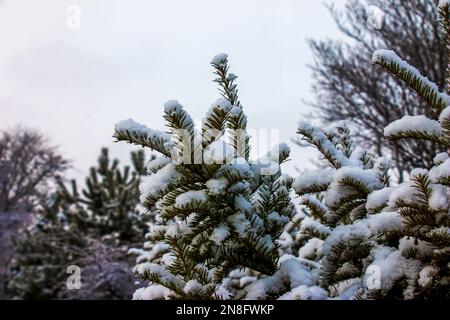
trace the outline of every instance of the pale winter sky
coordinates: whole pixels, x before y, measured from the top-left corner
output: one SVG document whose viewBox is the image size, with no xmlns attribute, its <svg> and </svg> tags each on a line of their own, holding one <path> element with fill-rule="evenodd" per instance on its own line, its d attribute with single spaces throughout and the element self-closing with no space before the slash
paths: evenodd
<svg viewBox="0 0 450 320">
<path fill-rule="evenodd" d="M 232 72 L 237 74 L 241 100 L 252 129 L 280 129 L 280 140 L 290 143 L 293 151 L 287 171 L 294 173 L 293 166 L 303 167 L 312 165 L 307 160 L 311 153 L 292 145 L 289 139 L 295 135 L 297 122 L 308 109 L 302 101 L 311 99 L 310 72 L 306 65 L 313 62 L 306 38 L 340 38 L 332 19 L 321 1 L 293 0 L 188 0 L 78 0 L 1 0 L 0 5 L 0 130 L 18 124 L 41 129 L 73 162 L 75 169 L 71 174 L 79 177 L 87 172 L 87 168 L 95 162 L 101 146 L 110 147 L 112 154 L 127 162 L 129 146 L 114 143 L 111 137 L 115 123 L 130 117 L 154 129 L 165 129 L 162 117 L 163 105 L 166 100 L 177 99 L 199 122 L 207 109 L 219 96 L 214 84 L 210 60 L 218 52 L 228 53 Z M 68 7 L 78 6 L 81 14 L 80 30 L 72 30 L 67 27 Z"/>
</svg>

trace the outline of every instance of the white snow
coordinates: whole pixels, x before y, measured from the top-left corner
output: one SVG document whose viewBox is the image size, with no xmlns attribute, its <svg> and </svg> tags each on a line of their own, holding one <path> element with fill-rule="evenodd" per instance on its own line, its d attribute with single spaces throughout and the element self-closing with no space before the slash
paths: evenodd
<svg viewBox="0 0 450 320">
<path fill-rule="evenodd" d="M 160 131 L 151 129 L 144 125 L 137 122 L 132 119 L 129 119 L 118 122 L 120 123 L 115 124 L 115 132 L 127 132 L 131 133 L 135 135 L 146 135 L 148 139 L 154 141 L 158 140 L 162 140 L 165 148 L 170 151 L 170 149 L 173 145 L 171 140 L 171 136 L 165 132 Z"/>
<path fill-rule="evenodd" d="M 442 111 L 439 117 L 439 120 L 441 124 L 450 121 L 450 106 L 448 106 Z"/>
<path fill-rule="evenodd" d="M 377 50 L 373 53 L 372 60 L 375 64 L 376 63 L 384 64 L 385 62 L 390 63 L 394 63 L 398 64 L 401 68 L 415 76 L 420 79 L 420 81 L 428 86 L 431 90 L 435 91 L 438 95 L 438 99 L 442 99 L 446 105 L 450 105 L 450 98 L 447 94 L 440 92 L 438 86 L 427 78 L 421 75 L 421 73 L 415 68 L 399 57 L 394 51 L 390 50 Z"/>
<path fill-rule="evenodd" d="M 433 266 L 426 266 L 420 271 L 419 275 L 418 284 L 423 287 L 425 287 L 431 284 L 434 278 L 434 277 L 438 272 L 438 270 Z"/>
<path fill-rule="evenodd" d="M 330 235 L 331 230 L 330 228 L 313 219 L 309 217 L 306 217 L 302 220 L 301 225 L 301 232 L 305 232 L 304 230 L 308 229 L 312 229 L 316 230 L 322 234 L 328 235 L 329 233 Z"/>
<path fill-rule="evenodd" d="M 440 165 L 450 158 L 448 154 L 444 152 L 442 153 L 437 154 L 433 160 L 435 165 Z"/>
<path fill-rule="evenodd" d="M 200 291 L 204 288 L 203 287 L 201 283 L 200 283 L 196 280 L 191 280 L 187 282 L 183 290 L 186 293 Z"/>
<path fill-rule="evenodd" d="M 439 211 L 448 211 L 450 200 L 449 202 L 448 188 L 442 185 L 433 185 L 432 188 L 432 192 L 428 202 L 430 208 Z"/>
<path fill-rule="evenodd" d="M 272 150 L 268 152 L 268 156 L 269 156 L 271 160 L 277 163 L 280 163 L 280 159 L 282 155 L 289 155 L 290 151 L 290 150 L 289 146 L 285 143 L 280 143 L 278 144 L 272 148 Z"/>
<path fill-rule="evenodd" d="M 233 159 L 234 155 L 234 149 L 227 143 L 221 140 L 216 140 L 207 147 L 204 151 L 203 156 L 203 160 L 205 164 L 224 164 L 228 162 Z"/>
<path fill-rule="evenodd" d="M 213 233 L 211 234 L 210 239 L 218 246 L 222 244 L 224 240 L 228 237 L 230 233 L 226 224 L 222 223 L 218 226 L 218 227 L 214 229 Z"/>
<path fill-rule="evenodd" d="M 326 299 L 328 295 L 327 292 L 323 289 L 317 286 L 308 287 L 304 285 L 301 285 L 291 290 L 290 292 L 286 293 L 280 297 L 279 296 L 279 300 L 322 300 Z"/>
<path fill-rule="evenodd" d="M 226 190 L 228 182 L 227 181 L 225 178 L 221 178 L 219 179 L 211 179 L 206 182 L 206 186 L 208 189 L 210 194 L 214 195 L 218 195 L 222 193 Z"/>
<path fill-rule="evenodd" d="M 141 178 L 141 183 L 139 187 L 141 194 L 140 200 L 143 204 L 148 196 L 156 197 L 160 197 L 163 193 L 166 188 L 171 184 L 177 183 L 181 180 L 182 176 L 176 169 L 176 165 L 169 163 L 164 167 L 154 174 L 149 176 L 145 176 Z"/>
<path fill-rule="evenodd" d="M 252 209 L 252 205 L 251 204 L 244 196 L 240 195 L 239 195 L 234 198 L 234 204 L 236 208 L 237 209 L 244 212 L 246 211 L 250 211 Z"/>
<path fill-rule="evenodd" d="M 366 210 L 369 212 L 373 212 L 374 210 L 379 208 L 388 204 L 390 194 L 391 194 L 394 189 L 394 188 L 389 187 L 374 191 L 370 194 L 368 195 L 366 205 Z"/>
<path fill-rule="evenodd" d="M 135 291 L 133 295 L 133 300 L 158 300 L 167 299 L 172 292 L 172 291 L 167 288 L 160 285 L 151 285 L 144 288 L 140 288 Z"/>
<path fill-rule="evenodd" d="M 344 167 L 338 170 L 337 170 L 335 174 L 334 181 L 342 181 L 349 178 L 357 181 L 365 186 L 369 191 L 369 192 L 375 190 L 379 189 L 383 186 L 380 181 L 377 172 L 373 170 L 366 170 L 362 168 L 358 167 Z"/>
<path fill-rule="evenodd" d="M 373 235 L 380 234 L 386 232 L 395 230 L 399 230 L 402 228 L 403 224 L 402 218 L 398 212 L 381 212 L 381 213 L 370 215 L 367 219 L 359 221 L 355 224 L 361 224 L 366 225 Z"/>
<path fill-rule="evenodd" d="M 219 53 L 212 58 L 211 63 L 216 65 L 220 65 L 226 62 L 228 58 L 228 55 L 224 53 Z"/>
<path fill-rule="evenodd" d="M 307 243 L 302 246 L 299 250 L 299 257 L 305 259 L 312 259 L 315 257 L 321 256 L 322 254 L 322 248 L 324 241 L 317 238 L 311 238 L 313 239 L 309 239 Z"/>
<path fill-rule="evenodd" d="M 304 190 L 309 188 L 315 185 L 329 185 L 333 181 L 333 177 L 334 171 L 328 168 L 323 170 L 316 170 L 303 173 L 298 177 L 295 180 L 293 184 L 293 189 L 298 193 L 303 193 Z"/>
<path fill-rule="evenodd" d="M 147 165 L 147 172 L 149 175 L 155 173 L 159 170 L 164 167 L 172 161 L 170 158 L 161 156 L 162 157 L 157 157 L 149 162 Z"/>
<path fill-rule="evenodd" d="M 430 135 L 438 136 L 442 136 L 442 131 L 439 121 L 432 120 L 423 115 L 419 116 L 406 116 L 399 120 L 395 121 L 390 124 L 384 129 L 384 133 L 385 137 L 390 137 L 399 134 L 403 132 L 414 131 Z"/>
<path fill-rule="evenodd" d="M 416 191 L 411 185 L 409 182 L 405 182 L 396 187 L 392 192 L 389 197 L 389 201 L 388 203 L 389 207 L 394 208 L 398 207 L 397 206 L 397 201 L 401 201 L 406 204 L 411 205 L 415 203 L 416 203 Z"/>
<path fill-rule="evenodd" d="M 301 120 L 298 125 L 298 128 L 308 132 L 312 137 L 312 142 L 321 146 L 327 154 L 328 154 L 334 159 L 342 166 L 356 166 L 360 164 L 360 161 L 354 162 L 344 156 L 344 154 L 333 145 L 333 144 L 325 135 L 321 130 L 314 127 L 310 124 Z"/>
<path fill-rule="evenodd" d="M 416 249 L 420 255 L 424 256 L 425 257 L 431 255 L 433 251 L 432 245 L 424 241 L 414 237 L 406 237 L 406 236 L 399 240 L 399 249 L 401 252 L 406 251 L 409 249 Z"/>
<path fill-rule="evenodd" d="M 378 173 L 374 170 L 365 170 L 361 168 L 357 167 L 348 167 L 346 166 L 336 171 L 333 182 L 329 187 L 326 193 L 325 198 L 325 204 L 329 207 L 334 207 L 342 198 L 354 193 L 355 191 L 355 187 L 347 182 L 344 183 L 345 180 L 350 179 L 354 180 L 364 185 L 368 192 L 375 191 L 373 190 L 381 189 L 383 186 L 379 179 Z"/>
<path fill-rule="evenodd" d="M 194 202 L 200 202 L 202 203 L 207 201 L 207 196 L 204 190 L 200 190 L 196 191 L 188 191 L 184 193 L 177 196 L 175 200 L 175 206 L 180 207 L 181 207 Z"/>
<path fill-rule="evenodd" d="M 439 0 L 438 7 L 440 9 L 441 9 L 447 6 L 450 6 L 450 0 Z"/>
<path fill-rule="evenodd" d="M 276 224 L 283 224 L 289 222 L 290 220 L 288 217 L 280 215 L 278 212 L 277 212 L 274 211 L 267 215 L 267 220 L 272 222 Z"/>
<path fill-rule="evenodd" d="M 435 182 L 436 182 L 440 179 L 448 178 L 450 175 L 450 159 L 447 159 L 441 164 L 432 168 L 429 173 L 429 177 Z"/>
<path fill-rule="evenodd" d="M 231 224 L 239 235 L 244 236 L 245 236 L 247 232 L 250 227 L 250 223 L 246 218 L 244 214 L 239 213 L 231 216 L 227 219 Z"/>
<path fill-rule="evenodd" d="M 168 100 L 164 105 L 164 111 L 169 114 L 173 115 L 183 110 L 183 106 L 176 100 Z"/>
<path fill-rule="evenodd" d="M 229 102 L 229 101 L 223 98 L 220 98 L 214 102 L 208 110 L 202 121 L 203 126 L 203 130 L 211 130 L 209 133 L 208 131 L 204 134 L 211 136 L 216 136 L 222 133 L 217 131 L 220 128 L 215 128 L 213 129 L 206 125 L 208 119 L 215 119 L 217 110 L 219 110 L 225 113 L 225 114 L 229 112 L 231 110 L 232 106 Z"/>
<path fill-rule="evenodd" d="M 247 292 L 246 299 L 252 300 L 265 299 L 269 292 L 278 292 L 284 288 L 284 283 L 288 283 L 290 288 L 295 288 L 303 285 L 307 287 L 311 287 L 317 284 L 317 278 L 315 278 L 308 268 L 303 265 L 295 258 L 291 258 L 283 261 L 280 266 L 279 270 L 273 275 L 269 277 L 262 278 L 249 285 L 246 289 Z"/>
<path fill-rule="evenodd" d="M 245 276 L 241 278 L 240 277 L 239 283 L 239 287 L 242 288 L 256 281 L 258 278 L 254 276 Z"/>
</svg>

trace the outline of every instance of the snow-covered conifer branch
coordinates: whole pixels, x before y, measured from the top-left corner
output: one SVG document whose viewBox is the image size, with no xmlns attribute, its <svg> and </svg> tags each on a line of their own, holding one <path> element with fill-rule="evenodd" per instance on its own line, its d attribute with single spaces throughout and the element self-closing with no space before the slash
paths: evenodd
<svg viewBox="0 0 450 320">
<path fill-rule="evenodd" d="M 215 70 L 214 74 L 218 77 L 213 80 L 220 86 L 219 90 L 223 98 L 229 101 L 232 107 L 228 115 L 228 128 L 231 130 L 230 137 L 231 142 L 238 157 L 242 157 L 248 160 L 250 153 L 250 147 L 249 142 L 250 138 L 247 132 L 247 118 L 243 111 L 241 103 L 239 100 L 237 85 L 235 82 L 237 76 L 229 72 L 228 57 L 226 54 L 221 53 L 213 57 L 211 64 Z"/>
<path fill-rule="evenodd" d="M 390 124 L 383 130 L 386 138 L 393 141 L 405 139 L 428 140 L 440 144 L 447 144 L 448 140 L 444 139 L 442 129 L 440 124 L 437 120 L 432 120 L 422 115 L 420 116 L 406 116 Z"/>
<path fill-rule="evenodd" d="M 443 109 L 450 105 L 450 98 L 447 94 L 440 92 L 437 86 L 427 78 L 421 75 L 417 69 L 411 66 L 397 55 L 394 51 L 386 50 L 378 50 L 373 53 L 372 61 L 381 66 L 406 83 L 420 96 L 428 103 L 435 114 L 439 115 Z"/>
<path fill-rule="evenodd" d="M 173 147 L 173 143 L 170 136 L 166 133 L 161 131 L 151 129 L 142 124 L 138 123 L 131 119 L 127 119 L 120 122 L 115 125 L 115 132 L 113 136 L 117 141 L 124 141 L 129 143 L 138 145 L 149 148 L 155 150 L 164 155 L 170 158 L 171 154 L 171 148 Z"/>
</svg>

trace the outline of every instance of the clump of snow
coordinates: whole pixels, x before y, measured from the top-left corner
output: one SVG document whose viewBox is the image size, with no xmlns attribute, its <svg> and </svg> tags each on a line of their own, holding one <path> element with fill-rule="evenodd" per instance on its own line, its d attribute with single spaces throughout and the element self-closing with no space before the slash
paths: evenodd
<svg viewBox="0 0 450 320">
<path fill-rule="evenodd" d="M 187 204 L 189 204 L 193 202 L 206 202 L 207 200 L 207 196 L 204 190 L 199 190 L 197 191 L 188 191 L 184 193 L 177 196 L 175 200 L 175 204 L 177 207 L 181 207 Z"/>
<path fill-rule="evenodd" d="M 191 280 L 189 281 L 188 281 L 183 289 L 183 290 L 185 293 L 196 292 L 201 291 L 203 288 L 202 284 L 201 284 L 196 280 Z"/>
<path fill-rule="evenodd" d="M 302 246 L 299 251 L 299 257 L 303 259 L 312 259 L 315 257 L 321 256 L 322 254 L 322 248 L 324 241 L 316 238 L 311 238 L 313 239 L 309 239 L 307 243 Z"/>
<path fill-rule="evenodd" d="M 413 249 L 417 250 L 420 255 L 425 257 L 431 255 L 433 251 L 432 245 L 424 241 L 414 237 L 406 237 L 406 236 L 399 240 L 399 249 L 401 252 L 405 252 L 408 250 Z"/>
<path fill-rule="evenodd" d="M 176 100 L 168 100 L 164 105 L 164 111 L 169 114 L 173 114 L 171 115 L 178 113 L 183 110 L 183 106 Z"/>
<path fill-rule="evenodd" d="M 385 188 L 378 190 L 374 191 L 368 195 L 366 205 L 366 209 L 368 212 L 372 212 L 377 209 L 381 207 L 386 206 L 389 200 L 390 195 L 394 189 L 395 188 L 387 187 L 389 188 Z"/>
<path fill-rule="evenodd" d="M 442 9 L 448 6 L 450 6 L 450 0 L 439 0 L 438 7 L 440 9 Z"/>
<path fill-rule="evenodd" d="M 319 233 L 327 235 L 330 234 L 331 230 L 330 228 L 313 219 L 309 217 L 305 217 L 301 223 L 301 232 L 304 233 L 306 229 L 310 229 L 317 230 Z"/>
<path fill-rule="evenodd" d="M 414 188 L 409 182 L 405 182 L 396 187 L 391 193 L 389 197 L 389 201 L 388 203 L 389 207 L 396 208 L 397 204 L 400 200 L 403 204 L 411 205 L 415 204 L 417 200 L 415 194 L 416 194 L 416 190 Z"/>
<path fill-rule="evenodd" d="M 450 122 L 450 106 L 448 106 L 442 111 L 439 117 L 440 124 L 441 123 Z"/>
<path fill-rule="evenodd" d="M 176 259 L 175 255 L 169 252 L 162 255 L 161 259 L 161 263 L 164 265 L 168 266 L 172 264 L 175 260 Z"/>
<path fill-rule="evenodd" d="M 290 221 L 290 220 L 288 217 L 281 215 L 277 212 L 274 211 L 267 215 L 267 220 L 277 224 L 284 224 Z"/>
<path fill-rule="evenodd" d="M 281 300 L 324 300 L 326 299 L 328 295 L 326 291 L 322 288 L 317 286 L 308 287 L 304 285 L 302 285 L 293 289 L 289 292 L 283 295 L 278 299 Z"/>
<path fill-rule="evenodd" d="M 221 140 L 217 140 L 210 144 L 204 151 L 203 156 L 203 160 L 205 164 L 224 164 L 230 161 L 234 156 L 234 149 L 230 145 L 225 142 Z"/>
<path fill-rule="evenodd" d="M 378 214 L 371 215 L 366 219 L 356 223 L 358 224 L 362 224 L 366 225 L 369 230 L 370 230 L 372 234 L 380 234 L 386 232 L 395 230 L 399 230 L 402 228 L 403 224 L 402 218 L 400 214 L 396 212 L 382 212 Z"/>
<path fill-rule="evenodd" d="M 429 135 L 440 136 L 442 135 L 442 129 L 439 122 L 435 120 L 432 120 L 423 115 L 419 116 L 406 116 L 399 120 L 395 121 L 390 124 L 384 129 L 384 133 L 385 137 L 389 137 L 394 136 L 403 132 L 414 131 Z"/>
<path fill-rule="evenodd" d="M 228 58 L 228 55 L 224 53 L 219 53 L 212 58 L 211 63 L 216 65 L 220 65 L 226 63 Z"/>
<path fill-rule="evenodd" d="M 258 278 L 254 276 L 245 276 L 239 279 L 239 287 L 242 288 L 256 281 Z"/>
<path fill-rule="evenodd" d="M 435 182 L 439 181 L 437 180 L 448 178 L 450 175 L 450 159 L 447 159 L 441 164 L 432 168 L 429 173 L 429 177 Z"/>
<path fill-rule="evenodd" d="M 236 208 L 237 209 L 246 212 L 244 211 L 249 211 L 252 209 L 252 205 L 251 204 L 244 196 L 240 195 L 237 195 L 234 200 L 234 204 Z"/>
<path fill-rule="evenodd" d="M 245 216 L 245 215 L 240 213 L 231 216 L 227 219 L 231 224 L 239 235 L 244 236 L 246 235 L 248 229 L 250 229 L 251 224 Z"/>
<path fill-rule="evenodd" d="M 178 182 L 182 179 L 182 175 L 178 172 L 175 165 L 170 163 L 164 167 L 154 174 L 149 176 L 141 177 L 142 181 L 139 187 L 141 194 L 140 200 L 143 204 L 148 196 L 156 197 L 160 197 L 165 189 L 170 185 Z"/>
<path fill-rule="evenodd" d="M 222 193 L 226 190 L 228 183 L 226 179 L 225 178 L 221 178 L 219 179 L 211 179 L 206 182 L 206 186 L 208 189 L 210 194 L 214 195 L 218 195 Z"/>
<path fill-rule="evenodd" d="M 410 177 L 413 178 L 417 178 L 421 177 L 426 176 L 428 175 L 428 171 L 427 169 L 419 168 L 415 168 L 417 169 L 413 169 L 410 173 Z"/>
<path fill-rule="evenodd" d="M 327 168 L 327 169 L 323 170 L 319 170 L 306 172 L 301 174 L 300 176 L 296 178 L 293 184 L 293 188 L 298 194 L 303 193 L 307 189 L 315 185 L 329 185 L 333 180 L 333 170 Z"/>
<path fill-rule="evenodd" d="M 289 155 L 290 151 L 290 150 L 289 146 L 285 143 L 280 143 L 273 147 L 271 151 L 267 154 L 269 155 L 271 160 L 277 163 L 280 163 L 280 159 L 285 157 L 283 156 L 285 155 Z"/>
<path fill-rule="evenodd" d="M 224 112 L 228 112 L 231 110 L 232 106 L 228 100 L 223 98 L 219 98 L 213 103 L 211 107 L 213 108 L 217 108 L 223 110 Z"/>
<path fill-rule="evenodd" d="M 450 158 L 448 154 L 449 153 L 442 152 L 444 153 L 439 153 L 439 154 L 435 156 L 434 160 L 434 164 L 436 165 L 440 165 Z"/>
<path fill-rule="evenodd" d="M 167 288 L 160 285 L 151 285 L 144 288 L 140 288 L 135 291 L 133 295 L 133 300 L 158 300 L 167 299 L 172 293 L 172 291 Z"/>
<path fill-rule="evenodd" d="M 116 136 L 118 132 L 127 132 L 144 136 L 144 135 L 149 139 L 154 141 L 158 140 L 162 140 L 165 148 L 169 150 L 173 145 L 170 135 L 168 133 L 157 130 L 151 129 L 144 125 L 137 122 L 132 119 L 126 119 L 115 124 L 115 129 L 116 133 L 113 135 Z"/>
<path fill-rule="evenodd" d="M 218 227 L 214 229 L 213 233 L 211 234 L 210 239 L 217 245 L 221 245 L 225 239 L 229 236 L 230 233 L 226 224 L 222 223 L 218 226 Z"/>
<path fill-rule="evenodd" d="M 428 203 L 431 209 L 438 210 L 436 211 L 448 210 L 449 204 L 449 197 L 448 192 L 446 187 L 442 185 L 433 185 L 432 188 L 432 192 L 430 197 Z"/>
<path fill-rule="evenodd" d="M 312 287 L 316 285 L 318 280 L 307 267 L 302 264 L 295 258 L 288 258 L 281 263 L 278 271 L 273 276 L 262 278 L 249 285 L 246 289 L 247 293 L 246 298 L 250 300 L 265 299 L 270 292 L 278 292 L 284 289 L 284 284 L 287 283 L 290 288 L 295 288 L 303 285 L 307 287 Z"/>
<path fill-rule="evenodd" d="M 170 158 L 160 156 L 162 157 L 157 157 L 149 162 L 147 165 L 147 173 L 150 175 L 157 172 L 159 170 L 168 164 L 172 161 Z"/>
<path fill-rule="evenodd" d="M 348 183 L 349 180 L 356 181 L 361 184 L 366 188 L 368 192 L 382 188 L 383 186 L 379 179 L 378 173 L 373 170 L 366 170 L 362 168 L 354 167 L 344 167 L 336 171 L 333 182 L 328 189 L 325 198 L 325 204 L 330 207 L 333 207 L 341 201 L 341 199 L 355 192 L 353 187 L 351 183 Z"/>
<path fill-rule="evenodd" d="M 433 283 L 434 277 L 438 272 L 438 270 L 433 266 L 426 266 L 420 271 L 419 275 L 418 284 L 423 287 L 429 286 L 429 285 Z"/>
</svg>

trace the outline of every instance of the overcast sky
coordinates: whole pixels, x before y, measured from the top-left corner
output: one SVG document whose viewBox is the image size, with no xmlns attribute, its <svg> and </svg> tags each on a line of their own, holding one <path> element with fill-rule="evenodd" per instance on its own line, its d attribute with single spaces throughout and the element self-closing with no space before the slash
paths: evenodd
<svg viewBox="0 0 450 320">
<path fill-rule="evenodd" d="M 73 162 L 76 171 L 71 174 L 83 175 L 96 160 L 100 146 L 110 147 L 112 154 L 126 161 L 130 147 L 123 144 L 114 144 L 111 137 L 115 123 L 130 117 L 154 129 L 165 129 L 161 116 L 165 100 L 177 99 L 191 114 L 194 119 L 200 120 L 207 109 L 219 96 L 212 79 L 210 60 L 217 52 L 228 53 L 232 72 L 237 74 L 241 100 L 249 120 L 249 128 L 280 129 L 280 139 L 287 142 L 295 135 L 297 122 L 308 109 L 301 100 L 312 99 L 310 70 L 305 66 L 313 61 L 306 38 L 336 38 L 340 36 L 328 12 L 321 1 L 293 0 L 230 0 L 226 1 L 206 0 L 166 0 L 162 1 L 136 0 L 39 0 L 0 0 L 0 128 L 4 129 L 16 124 L 38 128 L 50 137 Z M 78 5 L 81 13 L 80 30 L 72 30 L 67 27 L 68 7 Z M 288 170 L 291 174 L 293 165 L 301 167 L 309 166 L 305 151 L 293 146 L 292 160 Z"/>
</svg>

